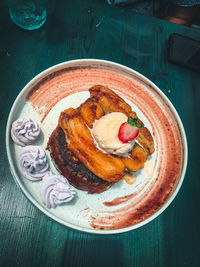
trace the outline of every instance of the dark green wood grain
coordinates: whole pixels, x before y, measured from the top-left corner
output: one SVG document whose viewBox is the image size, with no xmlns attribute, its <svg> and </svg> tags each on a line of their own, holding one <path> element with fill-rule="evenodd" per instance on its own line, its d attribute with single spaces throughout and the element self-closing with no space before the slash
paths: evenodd
<svg viewBox="0 0 200 267">
<path fill-rule="evenodd" d="M 104 0 L 66 1 L 50 1 L 48 21 L 40 30 L 30 32 L 20 29 L 10 21 L 7 8 L 3 1 L 0 5 L 0 144 L 0 255 L 0 266 L 100 266 L 151 267 L 200 266 L 200 181 L 199 177 L 200 119 L 200 74 L 175 66 L 167 61 L 167 40 L 170 33 L 177 32 L 200 40 L 200 31 L 162 21 L 151 17 L 147 17 L 135 14 L 126 9 L 108 6 Z M 111 60 L 128 66 L 142 73 L 154 82 L 167 95 L 178 111 L 182 120 L 187 134 L 189 150 L 189 159 L 187 171 L 183 185 L 177 197 L 164 213 L 150 223 L 134 231 L 118 235 L 100 236 L 78 232 L 64 227 L 45 216 L 30 203 L 15 184 L 10 172 L 5 151 L 5 132 L 6 122 L 12 103 L 20 91 L 30 79 L 43 70 L 55 64 L 68 60 L 79 58 L 97 58 Z"/>
</svg>

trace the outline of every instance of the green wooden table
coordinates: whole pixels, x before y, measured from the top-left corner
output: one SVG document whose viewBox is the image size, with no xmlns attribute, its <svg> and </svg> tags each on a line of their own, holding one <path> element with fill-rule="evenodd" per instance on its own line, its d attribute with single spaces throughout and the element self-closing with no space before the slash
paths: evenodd
<svg viewBox="0 0 200 267">
<path fill-rule="evenodd" d="M 200 266 L 200 177 L 199 173 L 200 159 L 199 153 L 200 143 L 199 139 L 200 133 L 200 75 L 196 73 L 169 63 L 166 56 L 167 40 L 170 33 L 177 32 L 200 40 L 200 31 L 153 18 L 135 14 L 126 9 L 108 6 L 104 0 L 82 0 L 67 1 L 50 1 L 48 20 L 42 28 L 36 31 L 26 31 L 19 28 L 10 21 L 7 8 L 3 1 L 0 5 L 0 134 L 1 142 L 0 165 L 0 266 L 103 266 L 171 267 L 178 266 Z M 20 91 L 32 77 L 53 65 L 68 60 L 79 58 L 96 58 L 114 61 L 125 65 L 138 71 L 146 76 L 161 88 L 174 105 L 180 115 L 187 134 L 189 149 L 189 159 L 187 171 L 184 182 L 177 197 L 164 213 L 150 223 L 136 230 L 122 234 L 105 236 L 88 234 L 69 229 L 51 220 L 43 214 L 29 202 L 15 183 L 10 172 L 5 149 L 5 130 L 8 114 L 14 100 Z"/>
</svg>

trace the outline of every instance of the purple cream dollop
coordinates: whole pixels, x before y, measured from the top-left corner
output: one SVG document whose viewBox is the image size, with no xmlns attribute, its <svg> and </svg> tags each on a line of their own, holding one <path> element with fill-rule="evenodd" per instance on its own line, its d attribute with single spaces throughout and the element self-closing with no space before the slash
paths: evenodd
<svg viewBox="0 0 200 267">
<path fill-rule="evenodd" d="M 43 181 L 41 188 L 41 196 L 43 204 L 48 208 L 56 208 L 57 206 L 70 201 L 73 199 L 76 193 L 74 189 L 69 183 L 66 178 L 61 175 L 49 172 L 44 176 Z"/>
<path fill-rule="evenodd" d="M 31 145 L 38 137 L 40 133 L 40 128 L 38 124 L 32 119 L 22 118 L 20 118 L 18 119 L 12 123 L 11 131 L 11 135 L 12 139 L 16 144 L 21 146 L 23 147 L 27 145 Z"/>
<path fill-rule="evenodd" d="M 45 175 L 48 171 L 49 166 L 45 152 L 40 146 L 27 146 L 23 148 L 22 149 L 20 153 L 18 163 L 19 169 L 23 176 L 30 180 L 35 181 L 41 180 Z"/>
</svg>

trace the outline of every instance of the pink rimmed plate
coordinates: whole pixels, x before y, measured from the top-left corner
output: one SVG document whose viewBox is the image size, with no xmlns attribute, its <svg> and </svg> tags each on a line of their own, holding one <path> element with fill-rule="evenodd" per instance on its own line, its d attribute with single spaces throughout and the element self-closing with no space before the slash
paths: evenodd
<svg viewBox="0 0 200 267">
<path fill-rule="evenodd" d="M 49 217 L 62 224 L 75 229 L 91 233 L 104 234 L 120 233 L 135 229 L 151 221 L 164 211 L 178 193 L 184 178 L 187 162 L 187 143 L 185 133 L 180 119 L 175 109 L 166 96 L 149 80 L 137 72 L 122 65 L 107 61 L 90 59 L 82 59 L 62 63 L 54 66 L 44 71 L 31 80 L 24 88 L 15 100 L 9 115 L 6 132 L 6 141 L 7 153 L 11 171 L 15 181 L 30 201 Z M 47 209 L 42 203 L 40 196 L 41 182 L 32 182 L 24 178 L 18 170 L 17 162 L 20 148 L 11 141 L 10 132 L 12 122 L 20 117 L 30 117 L 36 120 L 40 125 L 43 134 L 35 144 L 40 145 L 45 149 L 50 135 L 57 125 L 60 112 L 70 107 L 77 107 L 89 97 L 88 89 L 95 84 L 101 84 L 113 90 L 123 98 L 127 103 L 131 105 L 132 109 L 150 130 L 155 142 L 155 152 L 148 159 L 143 169 L 136 173 L 132 184 L 127 184 L 123 179 L 104 193 L 90 195 L 83 191 L 76 190 L 77 194 L 73 201 L 53 209 Z M 48 151 L 46 151 L 52 172 L 57 172 L 52 162 Z"/>
</svg>

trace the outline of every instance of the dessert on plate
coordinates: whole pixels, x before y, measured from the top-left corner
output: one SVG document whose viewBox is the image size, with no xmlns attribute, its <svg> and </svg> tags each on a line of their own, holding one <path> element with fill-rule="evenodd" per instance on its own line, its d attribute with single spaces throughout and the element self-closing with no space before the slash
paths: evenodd
<svg viewBox="0 0 200 267">
<path fill-rule="evenodd" d="M 47 147 L 58 171 L 67 178 L 70 183 L 77 188 L 83 190 L 88 191 L 88 193 L 100 193 L 108 189 L 115 183 L 121 180 L 128 173 L 135 172 L 143 168 L 148 156 L 154 152 L 154 143 L 153 138 L 150 132 L 139 119 L 137 115 L 125 101 L 113 91 L 101 85 L 97 85 L 89 88 L 90 97 L 77 108 L 69 108 L 60 113 L 58 125 L 51 135 Z"/>
</svg>

